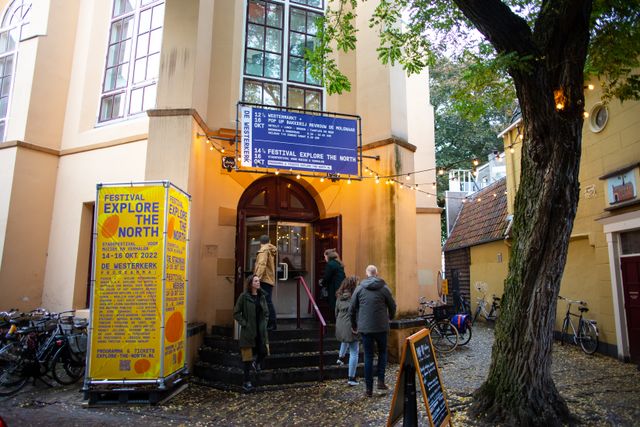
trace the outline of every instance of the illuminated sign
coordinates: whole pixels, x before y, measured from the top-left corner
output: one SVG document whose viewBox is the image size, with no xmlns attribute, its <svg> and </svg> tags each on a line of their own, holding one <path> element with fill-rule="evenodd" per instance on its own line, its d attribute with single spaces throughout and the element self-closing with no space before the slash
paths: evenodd
<svg viewBox="0 0 640 427">
<path fill-rule="evenodd" d="M 358 175 L 358 121 L 354 118 L 315 115 L 245 106 L 240 106 L 241 133 L 241 166 L 316 172 L 331 174 Z"/>
</svg>

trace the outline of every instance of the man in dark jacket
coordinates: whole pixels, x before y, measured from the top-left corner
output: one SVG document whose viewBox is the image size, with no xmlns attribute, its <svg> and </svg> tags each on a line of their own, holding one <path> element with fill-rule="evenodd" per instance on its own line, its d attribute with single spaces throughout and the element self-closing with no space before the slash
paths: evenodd
<svg viewBox="0 0 640 427">
<path fill-rule="evenodd" d="M 389 320 L 395 317 L 396 305 L 390 290 L 385 281 L 377 276 L 377 266 L 369 265 L 366 269 L 367 278 L 361 281 L 353 294 L 351 302 L 351 322 L 353 331 L 361 334 L 364 348 L 364 371 L 367 397 L 371 397 L 373 393 L 373 365 L 374 341 L 378 351 L 377 376 L 377 389 L 382 390 L 388 390 L 385 381 L 385 372 L 387 361 L 387 341 L 389 329 Z"/>
</svg>

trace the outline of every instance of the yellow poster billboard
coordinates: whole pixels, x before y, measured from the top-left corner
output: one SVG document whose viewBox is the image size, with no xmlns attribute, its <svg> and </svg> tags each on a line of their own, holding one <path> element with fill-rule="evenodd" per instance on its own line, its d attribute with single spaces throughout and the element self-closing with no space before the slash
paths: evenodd
<svg viewBox="0 0 640 427">
<path fill-rule="evenodd" d="M 115 381 L 120 382 L 163 382 L 166 377 L 185 367 L 186 323 L 186 273 L 189 209 L 190 197 L 166 181 L 156 183 L 98 184 L 95 213 L 90 338 L 87 360 L 88 365 L 86 383 Z"/>
</svg>

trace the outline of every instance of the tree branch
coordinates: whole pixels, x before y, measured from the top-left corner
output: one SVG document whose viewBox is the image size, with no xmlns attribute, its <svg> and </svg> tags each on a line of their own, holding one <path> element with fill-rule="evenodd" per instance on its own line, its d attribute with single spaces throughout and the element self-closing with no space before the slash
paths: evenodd
<svg viewBox="0 0 640 427">
<path fill-rule="evenodd" d="M 489 41 L 500 54 L 517 53 L 521 56 L 535 54 L 537 49 L 533 41 L 532 33 L 526 21 L 511 11 L 509 7 L 499 0 L 454 0 L 454 2 L 464 14 Z"/>
</svg>

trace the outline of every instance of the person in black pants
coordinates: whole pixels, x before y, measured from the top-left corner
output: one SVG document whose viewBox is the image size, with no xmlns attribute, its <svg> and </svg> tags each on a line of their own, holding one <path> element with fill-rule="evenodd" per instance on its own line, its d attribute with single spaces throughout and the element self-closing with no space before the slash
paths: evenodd
<svg viewBox="0 0 640 427">
<path fill-rule="evenodd" d="M 364 350 L 364 372 L 367 397 L 373 397 L 373 371 L 374 345 L 377 346 L 378 359 L 377 364 L 377 389 L 386 391 L 388 388 L 385 382 L 385 372 L 387 361 L 387 341 L 389 330 L 389 320 L 395 316 L 396 306 L 391 291 L 384 280 L 379 277 L 376 266 L 370 264 L 366 269 L 367 278 L 362 280 L 353 294 L 351 300 L 351 318 L 352 332 L 361 334 Z"/>
</svg>

